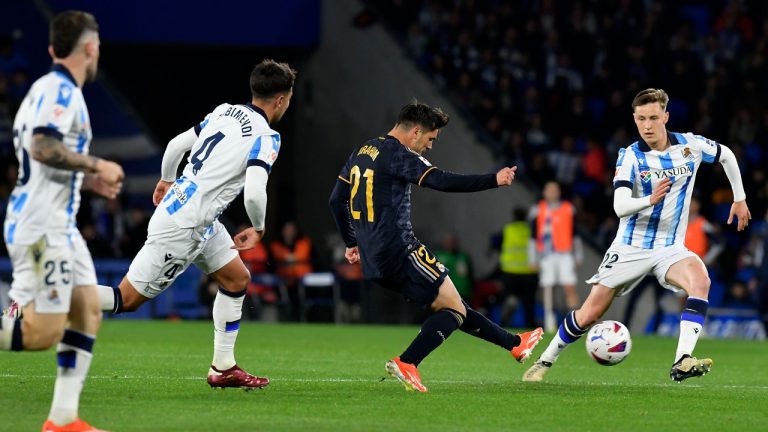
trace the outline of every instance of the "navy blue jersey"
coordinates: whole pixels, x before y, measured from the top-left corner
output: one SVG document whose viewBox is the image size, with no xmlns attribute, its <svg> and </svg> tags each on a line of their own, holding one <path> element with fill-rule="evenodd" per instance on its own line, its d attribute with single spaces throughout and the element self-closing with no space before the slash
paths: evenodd
<svg viewBox="0 0 768 432">
<path fill-rule="evenodd" d="M 338 228 L 348 247 L 358 246 L 365 277 L 371 279 L 387 277 L 404 257 L 419 243 L 413 231 L 411 221 L 411 184 L 447 191 L 468 192 L 497 187 L 495 174 L 477 175 L 459 175 L 435 168 L 423 157 L 409 149 L 395 138 L 388 135 L 370 140 L 355 148 L 341 171 L 330 202 Z"/>
</svg>

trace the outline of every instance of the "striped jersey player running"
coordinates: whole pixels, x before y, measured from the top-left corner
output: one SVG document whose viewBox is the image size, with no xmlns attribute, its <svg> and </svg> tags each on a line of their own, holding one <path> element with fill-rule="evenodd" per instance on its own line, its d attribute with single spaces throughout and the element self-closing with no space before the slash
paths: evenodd
<svg viewBox="0 0 768 432">
<path fill-rule="evenodd" d="M 641 139 L 619 152 L 614 180 L 614 209 L 621 220 L 615 240 L 608 249 L 597 273 L 587 283 L 593 284 L 590 294 L 582 306 L 567 315 L 553 339 L 537 361 L 524 374 L 523 381 L 541 381 L 565 348 L 580 338 L 606 311 L 615 297 L 629 293 L 648 273 L 653 273 L 661 285 L 673 291 L 684 291 L 688 295 L 681 317 L 679 342 L 670 375 L 677 382 L 709 372 L 712 359 L 698 359 L 692 355 L 707 313 L 710 280 L 703 262 L 683 245 L 688 219 L 689 207 L 696 175 L 702 163 L 721 163 L 732 187 L 734 198 L 728 221 L 737 218 L 739 232 L 744 230 L 751 218 L 736 158 L 729 148 L 703 137 L 689 133 L 676 133 L 665 130 L 669 115 L 666 109 L 669 98 L 664 90 L 650 88 L 638 93 L 632 103 L 634 119 Z"/>
</svg>

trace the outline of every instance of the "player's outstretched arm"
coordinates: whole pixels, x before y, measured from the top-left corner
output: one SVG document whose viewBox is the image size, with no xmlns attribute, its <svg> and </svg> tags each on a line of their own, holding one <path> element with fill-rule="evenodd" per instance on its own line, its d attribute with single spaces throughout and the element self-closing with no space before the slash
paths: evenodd
<svg viewBox="0 0 768 432">
<path fill-rule="evenodd" d="M 78 171 L 96 174 L 99 179 L 110 185 L 116 185 L 122 182 L 124 175 L 122 168 L 116 163 L 88 155 L 71 151 L 65 146 L 63 142 L 55 137 L 43 134 L 35 134 L 33 138 L 32 147 L 32 157 L 36 160 L 44 164 L 55 168 Z"/>
<path fill-rule="evenodd" d="M 423 178 L 418 185 L 445 192 L 473 192 L 486 190 L 498 187 L 510 185 L 514 179 L 515 174 L 517 167 L 505 167 L 496 173 L 477 175 L 471 175 L 459 174 L 435 168 L 431 169 L 425 173 Z"/>
<path fill-rule="evenodd" d="M 617 188 L 614 193 L 614 210 L 619 218 L 627 216 L 638 212 L 650 206 L 655 205 L 662 201 L 671 188 L 671 182 L 669 178 L 666 178 L 658 183 L 651 195 L 639 198 L 632 198 L 632 189 L 622 186 Z"/>
<path fill-rule="evenodd" d="M 737 231 L 743 231 L 747 226 L 751 218 L 751 214 L 746 203 L 746 197 L 737 160 L 735 154 L 726 146 L 720 145 L 721 154 L 719 160 L 722 165 L 731 185 L 734 197 L 734 202 L 731 207 L 729 217 L 727 223 L 731 224 L 735 216 L 737 220 Z"/>
</svg>

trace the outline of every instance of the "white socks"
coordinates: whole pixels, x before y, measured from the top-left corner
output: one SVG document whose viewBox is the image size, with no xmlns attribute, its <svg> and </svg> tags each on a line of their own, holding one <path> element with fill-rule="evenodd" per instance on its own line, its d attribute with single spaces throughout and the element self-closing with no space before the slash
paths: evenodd
<svg viewBox="0 0 768 432">
<path fill-rule="evenodd" d="M 694 349 L 702 330 L 708 307 L 708 300 L 696 297 L 688 297 L 681 315 L 679 340 L 674 362 L 678 362 L 683 355 L 692 355 Z"/>
<path fill-rule="evenodd" d="M 239 329 L 242 312 L 242 306 L 246 290 L 235 293 L 230 292 L 219 289 L 214 302 L 212 311 L 214 326 L 214 354 L 212 364 L 215 368 L 221 371 L 231 368 L 236 364 L 234 353 L 234 347 Z"/>
<path fill-rule="evenodd" d="M 95 337 L 71 329 L 67 329 L 57 348 L 58 369 L 49 419 L 58 425 L 64 425 L 72 422 L 78 418 L 78 411 L 80 394 L 92 360 L 92 349 Z"/>
</svg>

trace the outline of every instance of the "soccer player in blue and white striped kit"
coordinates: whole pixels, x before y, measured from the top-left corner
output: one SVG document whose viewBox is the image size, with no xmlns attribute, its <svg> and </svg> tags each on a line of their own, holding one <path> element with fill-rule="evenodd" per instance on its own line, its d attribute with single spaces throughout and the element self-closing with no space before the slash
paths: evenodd
<svg viewBox="0 0 768 432">
<path fill-rule="evenodd" d="M 524 374 L 523 381 L 541 381 L 565 348 L 580 338 L 606 311 L 615 297 L 623 295 L 634 289 L 648 273 L 653 273 L 661 285 L 673 291 L 685 291 L 688 296 L 681 317 L 679 342 L 669 377 L 678 382 L 707 373 L 712 365 L 712 359 L 698 359 L 692 355 L 706 316 L 710 282 L 706 268 L 698 256 L 684 247 L 684 241 L 693 186 L 699 166 L 703 163 L 721 163 L 732 187 L 734 198 L 728 221 L 729 225 L 736 217 L 739 231 L 744 230 L 751 216 L 749 211 L 736 157 L 729 148 L 699 135 L 666 131 L 669 114 L 666 109 L 669 98 L 665 90 L 649 88 L 638 93 L 632 103 L 634 119 L 641 139 L 619 152 L 614 180 L 614 210 L 621 220 L 615 240 L 608 249 L 598 271 L 587 283 L 593 284 L 590 294 L 581 307 L 568 313 L 555 336 L 541 356 Z"/>
<path fill-rule="evenodd" d="M 23 101 L 16 115 L 13 127 L 15 154 L 19 163 L 19 177 L 10 198 L 3 233 L 13 268 L 13 283 L 9 294 L 14 303 L 0 317 L 0 351 L 37 351 L 56 346 L 58 365 L 50 411 L 42 432 L 93 432 L 99 431 L 78 417 L 80 396 L 93 358 L 93 348 L 101 321 L 96 274 L 90 252 L 76 225 L 81 189 L 90 190 L 105 197 L 114 198 L 120 191 L 124 174 L 119 164 L 89 155 L 92 132 L 89 114 L 81 88 L 96 79 L 100 54 L 99 26 L 92 14 L 80 11 L 65 11 L 51 20 L 49 53 L 53 59 L 52 71 L 35 81 Z M 13 424 L 10 414 L 3 417 L 3 426 Z"/>
</svg>

